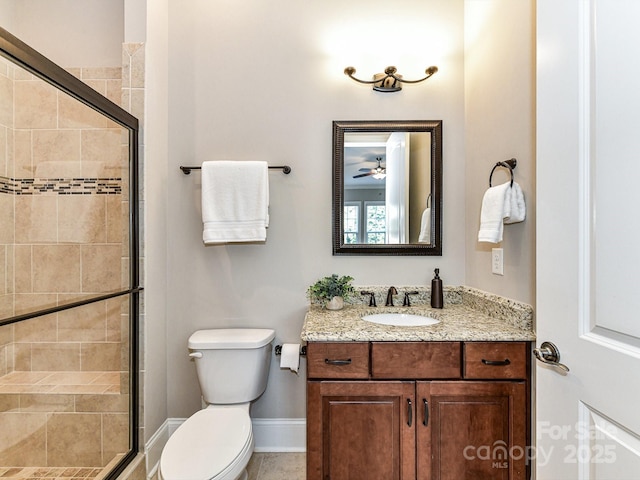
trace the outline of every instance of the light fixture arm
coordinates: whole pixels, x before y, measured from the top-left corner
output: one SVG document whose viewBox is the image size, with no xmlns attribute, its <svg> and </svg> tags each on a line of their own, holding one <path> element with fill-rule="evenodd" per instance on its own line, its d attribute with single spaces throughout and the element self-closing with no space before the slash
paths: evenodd
<svg viewBox="0 0 640 480">
<path fill-rule="evenodd" d="M 344 69 L 344 74 L 359 83 L 366 84 L 373 84 L 373 89 L 382 92 L 394 92 L 402 90 L 402 83 L 415 84 L 423 81 L 429 78 L 439 70 L 436 66 L 430 66 L 425 71 L 426 77 L 416 80 L 404 80 L 401 75 L 397 74 L 397 69 L 393 66 L 388 66 L 383 73 L 374 75 L 374 79 L 370 81 L 362 80 L 355 77 L 356 69 L 351 66 Z"/>
</svg>

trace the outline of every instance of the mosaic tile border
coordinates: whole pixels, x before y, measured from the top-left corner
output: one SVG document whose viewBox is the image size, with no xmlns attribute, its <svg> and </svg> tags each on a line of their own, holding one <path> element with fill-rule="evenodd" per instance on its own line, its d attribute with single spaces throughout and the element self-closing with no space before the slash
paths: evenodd
<svg viewBox="0 0 640 480">
<path fill-rule="evenodd" d="M 117 177 L 111 178 L 83 178 L 19 179 L 0 177 L 0 194 L 21 195 L 93 195 L 117 195 L 122 194 L 122 178 Z"/>
</svg>

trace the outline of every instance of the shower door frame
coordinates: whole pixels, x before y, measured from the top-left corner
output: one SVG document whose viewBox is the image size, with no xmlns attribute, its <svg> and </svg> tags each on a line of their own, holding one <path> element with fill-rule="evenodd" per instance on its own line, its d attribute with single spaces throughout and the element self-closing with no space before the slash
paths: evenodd
<svg viewBox="0 0 640 480">
<path fill-rule="evenodd" d="M 130 296 L 129 314 L 130 376 L 129 431 L 129 450 L 112 470 L 105 476 L 103 480 L 114 480 L 136 456 L 139 449 L 139 294 L 143 289 L 140 285 L 139 266 L 139 199 L 138 144 L 139 124 L 138 119 L 32 48 L 7 31 L 0 27 L 0 54 L 40 78 L 117 123 L 129 131 L 129 273 L 129 288 L 68 303 L 0 320 L 0 326 L 14 323 L 118 297 Z"/>
</svg>

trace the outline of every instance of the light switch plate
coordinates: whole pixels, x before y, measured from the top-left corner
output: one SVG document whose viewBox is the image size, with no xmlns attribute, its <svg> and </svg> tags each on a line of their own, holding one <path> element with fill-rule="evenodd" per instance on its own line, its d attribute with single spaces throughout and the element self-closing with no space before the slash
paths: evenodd
<svg viewBox="0 0 640 480">
<path fill-rule="evenodd" d="M 492 273 L 498 275 L 504 275 L 503 252 L 503 248 L 493 248 L 491 256 L 492 266 Z"/>
</svg>

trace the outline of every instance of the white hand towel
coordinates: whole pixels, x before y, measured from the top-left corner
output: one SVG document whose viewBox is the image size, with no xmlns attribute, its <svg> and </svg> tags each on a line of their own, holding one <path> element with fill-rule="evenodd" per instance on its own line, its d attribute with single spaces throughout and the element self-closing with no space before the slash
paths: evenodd
<svg viewBox="0 0 640 480">
<path fill-rule="evenodd" d="M 510 215 L 511 206 L 510 193 L 510 182 L 490 188 L 485 192 L 482 203 L 480 228 L 478 235 L 478 242 L 500 243 L 503 238 L 503 220 Z"/>
<path fill-rule="evenodd" d="M 214 161 L 202 163 L 202 198 L 203 238 L 204 244 L 212 244 L 242 242 L 258 242 L 266 240 L 266 230 L 269 221 L 268 212 L 269 195 L 268 180 L 268 166 L 266 162 L 258 161 Z"/>
<path fill-rule="evenodd" d="M 431 208 L 427 207 L 423 212 L 421 220 L 421 228 L 418 240 L 418 242 L 423 243 L 431 243 Z"/>
<path fill-rule="evenodd" d="M 504 223 L 509 224 L 521 222 L 525 220 L 526 214 L 526 207 L 523 193 L 520 185 L 516 182 L 514 182 L 512 188 L 509 189 L 510 205 L 509 215 L 504 218 Z"/>
</svg>

